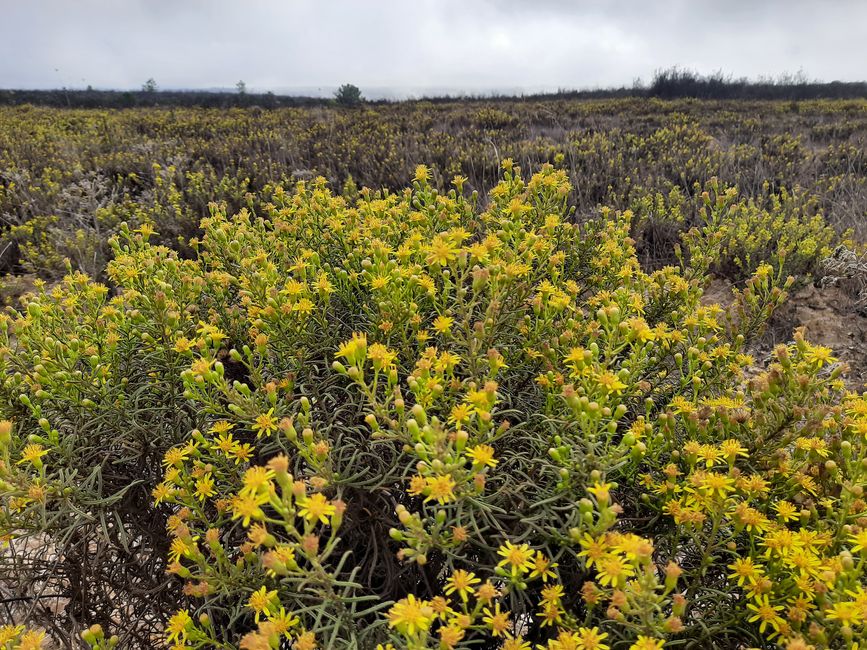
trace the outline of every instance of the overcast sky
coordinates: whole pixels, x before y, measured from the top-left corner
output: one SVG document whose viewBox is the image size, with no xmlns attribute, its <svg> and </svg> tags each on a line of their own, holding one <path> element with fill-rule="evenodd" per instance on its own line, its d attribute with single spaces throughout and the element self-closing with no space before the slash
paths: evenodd
<svg viewBox="0 0 867 650">
<path fill-rule="evenodd" d="M 0 88 L 54 88 L 59 87 L 138 88 L 152 76 L 161 88 L 199 88 L 232 87 L 240 78 L 253 90 L 289 91 L 296 89 L 328 91 L 343 82 L 357 83 L 371 98 L 387 89 L 406 95 L 432 90 L 479 92 L 494 90 L 545 90 L 630 85 L 637 76 L 647 81 L 655 69 L 677 65 L 708 73 L 719 69 L 737 76 L 759 77 L 802 70 L 811 79 L 861 80 L 867 77 L 867 0 L 437 0 L 0 0 Z"/>
</svg>

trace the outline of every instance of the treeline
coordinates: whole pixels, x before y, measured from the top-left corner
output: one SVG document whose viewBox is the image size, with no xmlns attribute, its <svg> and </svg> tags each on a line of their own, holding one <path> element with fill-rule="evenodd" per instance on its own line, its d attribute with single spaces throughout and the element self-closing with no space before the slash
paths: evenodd
<svg viewBox="0 0 867 650">
<path fill-rule="evenodd" d="M 776 100 L 849 99 L 867 98 L 867 82 L 810 81 L 801 75 L 785 75 L 775 79 L 760 79 L 734 78 L 721 72 L 705 75 L 676 67 L 656 72 L 647 86 L 639 81 L 628 87 L 576 90 L 561 89 L 556 92 L 519 95 L 496 94 L 470 94 L 421 97 L 423 101 L 438 103 L 457 101 L 471 102 L 496 100 L 503 101 L 574 100 L 591 99 L 648 98 L 674 99 L 687 98 L 730 100 Z M 85 90 L 62 89 L 48 90 L 0 90 L 0 105 L 19 105 L 28 104 L 55 107 L 86 108 L 122 108 L 168 106 L 218 108 L 248 107 L 273 108 L 320 106 L 336 104 L 334 98 L 223 91 L 142 90 L 138 91 L 99 90 L 89 88 Z M 397 101 L 381 99 L 367 102 L 373 104 L 387 104 Z"/>
<path fill-rule="evenodd" d="M 655 72 L 652 82 L 646 89 L 640 89 L 648 96 L 666 99 L 684 98 L 721 99 L 807 100 L 814 99 L 854 99 L 867 97 L 867 82 L 843 82 L 839 81 L 825 82 L 809 81 L 801 74 L 794 76 L 788 75 L 775 79 L 753 81 L 746 78 L 735 78 L 720 71 L 709 75 L 702 75 L 687 69 L 672 68 Z"/>
<path fill-rule="evenodd" d="M 121 108 L 171 106 L 179 107 L 230 108 L 236 107 L 245 108 L 252 107 L 271 108 L 304 107 L 329 104 L 334 102 L 327 98 L 279 95 L 272 93 L 245 93 L 213 91 L 143 90 L 139 91 L 54 89 L 50 90 L 23 90 L 8 89 L 0 91 L 0 105 L 22 105 L 27 104 L 63 108 Z"/>
</svg>

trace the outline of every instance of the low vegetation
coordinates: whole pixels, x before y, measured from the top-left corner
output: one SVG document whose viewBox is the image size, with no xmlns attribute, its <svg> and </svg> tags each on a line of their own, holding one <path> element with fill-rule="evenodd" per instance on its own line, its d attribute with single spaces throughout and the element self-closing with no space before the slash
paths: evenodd
<svg viewBox="0 0 867 650">
<path fill-rule="evenodd" d="M 864 299 L 867 102 L 718 102 L 639 100 L 366 104 L 345 106 L 218 111 L 190 108 L 114 111 L 0 107 L 0 204 L 6 309 L 0 316 L 0 648 L 30 650 L 52 642 L 71 648 L 361 649 L 656 650 L 663 648 L 857 649 L 867 642 L 867 397 L 847 379 L 846 363 L 799 331 L 758 355 L 762 333 L 790 292 L 810 283 L 850 286 L 854 310 Z M 714 277 L 733 288 L 723 306 L 704 295 Z"/>
</svg>

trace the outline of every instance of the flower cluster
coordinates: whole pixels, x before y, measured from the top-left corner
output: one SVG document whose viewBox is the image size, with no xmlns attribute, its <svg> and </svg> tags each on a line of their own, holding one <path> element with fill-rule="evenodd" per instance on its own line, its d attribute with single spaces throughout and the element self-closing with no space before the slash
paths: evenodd
<svg viewBox="0 0 867 650">
<path fill-rule="evenodd" d="M 753 359 L 751 344 L 792 285 L 779 258 L 755 266 L 727 309 L 703 301 L 703 289 L 735 218 L 721 212 L 684 236 L 679 265 L 647 271 L 639 264 L 633 211 L 602 210 L 597 219 L 573 219 L 569 176 L 551 164 L 527 179 L 510 159 L 483 209 L 457 177 L 447 193 L 435 189 L 429 168 L 418 167 L 411 187 L 400 193 L 364 190 L 351 200 L 331 192 L 323 178 L 271 190 L 232 217 L 215 204 L 188 256 L 163 246 L 153 228 L 120 226 L 107 271 L 113 290 L 78 273 L 35 293 L 1 319 L 3 380 L 0 389 L 0 528 L 15 551 L 44 538 L 58 545 L 54 586 L 87 560 L 81 550 L 112 548 L 95 582 L 126 599 L 68 616 L 91 647 L 136 646 L 237 650 L 341 648 L 559 650 L 647 650 L 683 646 L 856 648 L 867 639 L 865 602 L 867 399 L 845 389 L 842 363 L 798 332 L 763 364 Z M 121 630 L 88 627 L 102 610 L 120 616 L 134 605 L 147 613 Z M 96 596 L 84 584 L 77 593 L 83 603 Z"/>
</svg>

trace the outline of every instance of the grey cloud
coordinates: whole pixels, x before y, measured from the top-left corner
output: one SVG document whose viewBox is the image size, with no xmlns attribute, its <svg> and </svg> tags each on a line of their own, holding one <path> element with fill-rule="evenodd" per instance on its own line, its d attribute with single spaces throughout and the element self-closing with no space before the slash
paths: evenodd
<svg viewBox="0 0 867 650">
<path fill-rule="evenodd" d="M 152 76 L 165 88 L 231 87 L 240 78 L 253 90 L 329 89 L 347 80 L 374 91 L 386 89 L 405 94 L 433 89 L 476 91 L 629 85 L 636 76 L 648 79 L 656 68 L 678 65 L 709 72 L 720 69 L 738 76 L 766 76 L 803 69 L 812 78 L 854 80 L 865 77 L 867 3 L 860 0 L 788 0 L 711 2 L 703 0 L 575 0 L 247 0 L 27 0 L 0 0 L 0 87 L 99 87 L 136 88 Z"/>
</svg>

